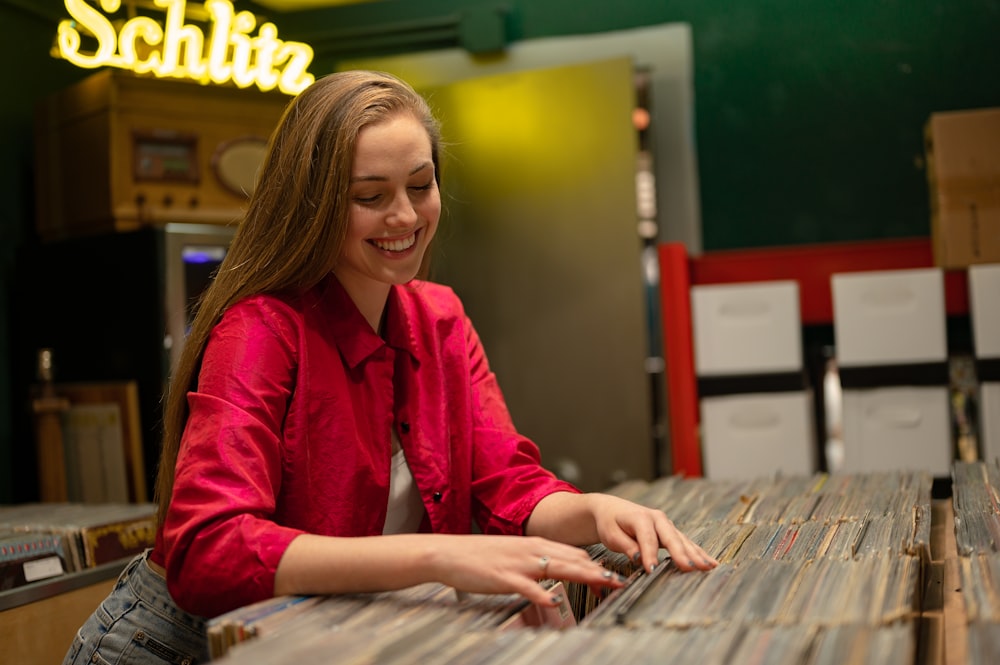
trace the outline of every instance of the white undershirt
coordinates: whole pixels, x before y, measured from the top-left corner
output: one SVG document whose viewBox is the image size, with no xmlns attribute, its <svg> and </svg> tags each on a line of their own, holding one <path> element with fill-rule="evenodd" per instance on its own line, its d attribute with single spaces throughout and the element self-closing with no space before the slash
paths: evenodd
<svg viewBox="0 0 1000 665">
<path fill-rule="evenodd" d="M 389 497 L 388 501 L 386 521 L 383 530 L 383 534 L 413 533 L 418 531 L 424 515 L 424 507 L 394 429 L 391 434 L 394 451 L 391 462 Z"/>
</svg>

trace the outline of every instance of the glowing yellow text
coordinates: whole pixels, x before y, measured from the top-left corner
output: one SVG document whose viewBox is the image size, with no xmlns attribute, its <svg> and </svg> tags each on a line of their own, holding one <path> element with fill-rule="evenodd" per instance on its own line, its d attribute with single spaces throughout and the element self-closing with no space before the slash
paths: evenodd
<svg viewBox="0 0 1000 665">
<path fill-rule="evenodd" d="M 59 55 L 79 67 L 88 68 L 111 66 L 162 77 L 195 79 L 200 82 L 221 84 L 231 81 L 241 88 L 255 85 L 265 92 L 276 88 L 287 94 L 296 95 L 316 80 L 307 70 L 313 58 L 313 49 L 305 43 L 280 41 L 273 23 L 261 23 L 256 36 L 250 36 L 258 21 L 250 11 L 236 12 L 230 0 L 207 0 L 204 4 L 211 26 L 207 44 L 204 32 L 197 26 L 186 23 L 186 0 L 154 0 L 154 4 L 166 12 L 163 25 L 147 16 L 135 16 L 123 23 L 119 31 L 107 17 L 83 0 L 65 0 L 65 6 L 72 18 L 59 22 L 57 37 Z M 99 0 L 100 7 L 109 15 L 120 8 L 121 0 Z M 84 35 L 97 39 L 93 53 L 80 52 Z"/>
</svg>

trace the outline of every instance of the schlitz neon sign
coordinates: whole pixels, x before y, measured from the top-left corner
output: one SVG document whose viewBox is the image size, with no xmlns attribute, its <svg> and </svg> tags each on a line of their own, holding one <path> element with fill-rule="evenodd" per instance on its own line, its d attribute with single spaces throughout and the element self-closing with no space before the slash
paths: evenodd
<svg viewBox="0 0 1000 665">
<path fill-rule="evenodd" d="M 231 81 L 242 88 L 254 85 L 266 92 L 275 88 L 294 96 L 313 83 L 316 78 L 307 71 L 313 57 L 313 49 L 305 43 L 283 41 L 277 38 L 277 30 L 273 23 L 261 23 L 256 36 L 251 35 L 257 24 L 257 18 L 249 11 L 236 12 L 230 0 L 207 0 L 203 6 L 211 26 L 208 40 L 202 29 L 186 22 L 187 8 L 185 0 L 153 0 L 153 5 L 166 13 L 163 25 L 149 16 L 133 16 L 117 26 L 93 6 L 82 0 L 65 0 L 65 7 L 73 18 L 60 21 L 57 33 L 58 55 L 84 69 L 111 66 L 162 77 L 186 78 L 205 83 L 223 84 Z M 107 14 L 118 12 L 122 0 L 99 0 L 100 7 Z M 96 48 L 88 54 L 80 50 L 85 38 L 96 40 Z"/>
</svg>

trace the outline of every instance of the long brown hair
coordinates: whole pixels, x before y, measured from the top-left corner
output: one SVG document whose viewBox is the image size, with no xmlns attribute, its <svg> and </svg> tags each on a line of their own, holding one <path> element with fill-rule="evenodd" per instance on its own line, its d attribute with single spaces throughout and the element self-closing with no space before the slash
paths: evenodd
<svg viewBox="0 0 1000 665">
<path fill-rule="evenodd" d="M 317 284 L 333 270 L 340 255 L 349 224 L 348 192 L 358 133 L 363 127 L 381 122 L 400 113 L 410 113 L 424 124 L 431 140 L 435 177 L 439 179 L 440 128 L 425 100 L 406 83 L 389 74 L 366 71 L 349 71 L 331 74 L 317 80 L 289 103 L 270 139 L 268 151 L 260 167 L 255 188 L 227 254 L 210 286 L 202 295 L 178 365 L 170 379 L 164 411 L 163 440 L 155 490 L 158 522 L 163 523 L 170 501 L 181 438 L 188 415 L 187 394 L 196 384 L 201 358 L 212 329 L 231 305 L 254 294 L 307 290 Z"/>
</svg>

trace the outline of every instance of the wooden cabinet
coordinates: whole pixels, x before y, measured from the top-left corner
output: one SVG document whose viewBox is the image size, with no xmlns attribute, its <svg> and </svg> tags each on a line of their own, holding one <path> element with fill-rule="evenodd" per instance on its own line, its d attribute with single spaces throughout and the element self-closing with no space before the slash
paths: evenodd
<svg viewBox="0 0 1000 665">
<path fill-rule="evenodd" d="M 86 571 L 67 575 L 47 582 L 35 584 L 0 593 L 0 642 L 3 646 L 4 662 L 50 664 L 60 663 L 66 654 L 78 629 L 113 588 L 118 575 L 128 561 L 123 560 Z"/>
<path fill-rule="evenodd" d="M 170 222 L 229 223 L 239 216 L 272 132 L 291 97 L 284 94 L 137 76 L 123 70 L 103 70 L 42 100 L 36 107 L 35 121 L 37 225 L 41 239 L 51 240 L 110 231 L 127 231 Z"/>
</svg>

